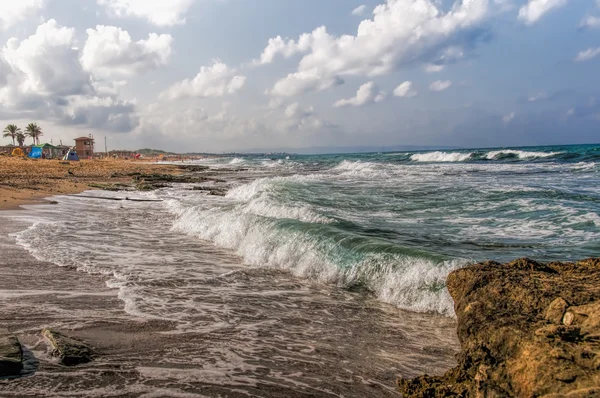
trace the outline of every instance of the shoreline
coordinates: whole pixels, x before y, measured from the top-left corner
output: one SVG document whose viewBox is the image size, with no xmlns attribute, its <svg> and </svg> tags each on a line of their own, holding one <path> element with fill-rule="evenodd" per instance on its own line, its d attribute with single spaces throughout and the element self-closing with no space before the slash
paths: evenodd
<svg viewBox="0 0 600 398">
<path fill-rule="evenodd" d="M 158 164 L 151 162 L 107 159 L 103 160 L 84 160 L 77 162 L 68 162 L 56 160 L 42 160 L 0 157 L 0 210 L 18 210 L 22 205 L 47 203 L 47 198 L 57 195 L 77 194 L 87 190 L 100 189 L 107 187 L 131 184 L 135 182 L 135 177 L 139 175 L 150 174 L 177 175 L 183 172 L 175 165 Z"/>
<path fill-rule="evenodd" d="M 455 339 L 449 339 L 450 343 L 421 342 L 417 330 L 439 329 L 441 339 L 454 331 L 454 322 L 441 316 L 405 312 L 363 294 L 346 292 L 335 287 L 298 279 L 280 271 L 254 270 L 239 263 L 239 270 L 226 278 L 241 276 L 235 287 L 249 276 L 258 279 L 231 297 L 225 308 L 240 315 L 250 312 L 248 317 L 240 326 L 225 324 L 214 329 L 201 327 L 197 330 L 181 331 L 173 321 L 151 319 L 127 313 L 117 290 L 106 286 L 107 276 L 86 273 L 39 260 L 7 234 L 27 229 L 27 210 L 0 211 L 8 222 L 0 226 L 0 249 L 5 255 L 0 263 L 0 294 L 2 326 L 14 334 L 25 348 L 25 370 L 17 378 L 0 378 L 0 395 L 8 397 L 34 396 L 54 396 L 63 393 L 75 396 L 215 396 L 240 397 L 249 395 L 299 397 L 315 394 L 354 396 L 394 397 L 399 395 L 394 383 L 398 374 L 417 376 L 428 368 L 437 375 L 454 364 Z M 82 341 L 93 347 L 97 355 L 90 364 L 68 367 L 61 366 L 49 353 L 49 347 L 41 332 L 44 328 L 51 328 L 65 335 Z M 293 331 L 297 322 L 311 326 L 308 330 L 326 325 L 323 331 L 308 342 L 298 333 L 280 342 L 281 327 L 271 329 L 268 325 L 276 319 L 291 319 L 289 326 Z M 203 311 L 222 304 L 223 298 L 219 295 L 213 299 L 207 297 L 196 305 Z M 295 315 L 297 294 L 306 294 L 306 301 L 300 300 L 305 312 Z M 261 319 L 264 325 L 261 329 L 259 342 L 254 342 L 254 323 Z M 382 365 L 379 353 L 385 346 L 396 360 L 386 357 Z M 326 374 L 338 375 L 313 386 L 314 380 Z M 420 364 L 423 370 L 415 370 L 403 357 Z M 278 305 L 272 307 L 271 292 L 278 292 Z M 248 308 L 237 300 L 243 294 L 251 303 Z M 193 245 L 198 243 L 192 237 L 180 237 Z M 340 358 L 345 358 L 344 369 L 339 369 Z M 264 319 L 266 310 L 276 312 Z M 317 314 L 328 321 L 312 319 Z M 348 334 L 343 342 L 338 333 Z"/>
</svg>

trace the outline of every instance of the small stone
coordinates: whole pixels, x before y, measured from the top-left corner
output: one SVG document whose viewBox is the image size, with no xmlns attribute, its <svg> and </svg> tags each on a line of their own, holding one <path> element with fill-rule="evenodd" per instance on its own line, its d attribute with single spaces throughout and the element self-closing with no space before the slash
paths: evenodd
<svg viewBox="0 0 600 398">
<path fill-rule="evenodd" d="M 545 319 L 551 322 L 556 324 L 560 324 L 563 318 L 565 312 L 568 307 L 568 303 L 562 298 L 558 297 L 549 305 L 546 311 Z"/>
<path fill-rule="evenodd" d="M 18 375 L 23 368 L 23 353 L 22 348 L 17 338 L 9 333 L 6 329 L 0 329 L 0 376 L 7 376 Z"/>
<path fill-rule="evenodd" d="M 575 318 L 575 315 L 571 312 L 570 311 L 565 313 L 562 321 L 564 325 L 568 326 L 572 325 L 573 322 Z"/>
<path fill-rule="evenodd" d="M 92 361 L 93 351 L 90 347 L 82 342 L 63 335 L 63 334 L 46 328 L 42 333 L 44 337 L 46 337 L 53 349 L 52 355 L 59 358 L 59 363 L 66 366 L 72 366 Z"/>
</svg>

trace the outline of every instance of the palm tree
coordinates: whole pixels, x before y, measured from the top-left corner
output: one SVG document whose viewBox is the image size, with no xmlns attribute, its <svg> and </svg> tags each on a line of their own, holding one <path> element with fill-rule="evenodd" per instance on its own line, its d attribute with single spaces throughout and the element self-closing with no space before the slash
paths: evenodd
<svg viewBox="0 0 600 398">
<path fill-rule="evenodd" d="M 26 136 L 30 136 L 33 140 L 33 145 L 35 145 L 39 143 L 39 137 L 44 134 L 43 133 L 40 127 L 35 123 L 31 123 L 27 125 L 26 130 Z"/>
<path fill-rule="evenodd" d="M 3 137 L 8 137 L 12 138 L 13 146 L 15 145 L 15 140 L 17 136 L 18 133 L 22 131 L 14 124 L 10 124 L 8 125 L 7 125 L 3 132 L 4 132 Z"/>
<path fill-rule="evenodd" d="M 19 131 L 20 132 L 17 132 L 15 137 L 19 145 L 20 146 L 24 146 L 24 141 L 25 143 L 26 136 L 23 132 Z"/>
</svg>

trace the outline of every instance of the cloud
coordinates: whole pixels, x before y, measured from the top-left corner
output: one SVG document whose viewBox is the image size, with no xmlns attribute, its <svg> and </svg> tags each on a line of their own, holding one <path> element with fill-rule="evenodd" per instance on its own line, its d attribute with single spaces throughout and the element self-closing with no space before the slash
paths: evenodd
<svg viewBox="0 0 600 398">
<path fill-rule="evenodd" d="M 0 2 L 0 31 L 16 25 L 38 10 L 42 8 L 44 4 L 44 0 L 22 0 L 16 1 L 4 0 Z"/>
<path fill-rule="evenodd" d="M 312 107 L 308 107 L 304 109 L 301 109 L 299 103 L 296 102 L 287 106 L 284 113 L 287 118 L 292 118 L 298 116 L 308 117 L 314 114 L 314 108 Z"/>
<path fill-rule="evenodd" d="M 431 91 L 439 92 L 443 91 L 447 89 L 452 85 L 452 81 L 444 81 L 438 80 L 431 83 L 429 87 Z"/>
<path fill-rule="evenodd" d="M 360 86 L 356 94 L 356 96 L 348 99 L 342 99 L 338 101 L 334 104 L 334 107 L 355 106 L 363 106 L 368 104 L 375 103 L 383 101 L 386 97 L 386 93 L 378 89 L 374 82 L 369 82 Z"/>
<path fill-rule="evenodd" d="M 273 62 L 278 55 L 288 58 L 297 54 L 304 54 L 298 66 L 297 71 L 278 81 L 270 93 L 274 95 L 292 96 L 308 91 L 323 90 L 342 83 L 345 76 L 377 76 L 389 73 L 401 65 L 417 62 L 430 62 L 453 54 L 444 54 L 448 48 L 461 49 L 459 43 L 474 42 L 481 34 L 480 26 L 488 15 L 488 0 L 465 0 L 454 5 L 447 13 L 437 8 L 437 1 L 429 0 L 387 0 L 387 2 L 376 7 L 373 19 L 368 19 L 361 22 L 355 35 L 336 36 L 329 34 L 326 27 L 320 27 L 309 33 L 302 34 L 297 41 L 277 37 L 270 40 L 257 63 L 264 64 Z"/>
<path fill-rule="evenodd" d="M 528 102 L 536 102 L 542 100 L 548 99 L 549 98 L 548 94 L 542 92 L 528 97 Z"/>
<path fill-rule="evenodd" d="M 11 103 L 26 95 L 38 96 L 51 95 L 67 95 L 82 94 L 91 90 L 90 77 L 82 68 L 78 59 L 78 52 L 73 48 L 75 44 L 75 29 L 60 26 L 55 20 L 51 20 L 38 26 L 35 34 L 21 41 L 15 38 L 9 39 L 6 46 L 2 48 L 2 57 L 10 68 L 11 84 L 0 90 L 0 101 L 4 103 Z M 18 95 L 14 96 L 6 91 L 18 91 Z"/>
<path fill-rule="evenodd" d="M 600 28 L 600 18 L 598 17 L 592 16 L 588 16 L 583 19 L 579 25 L 579 28 L 582 29 L 591 28 L 589 29 L 596 28 Z"/>
<path fill-rule="evenodd" d="M 365 5 L 361 5 L 357 7 L 352 11 L 352 15 L 359 16 L 363 15 L 367 8 L 367 6 Z"/>
<path fill-rule="evenodd" d="M 596 48 L 590 48 L 584 51 L 579 52 L 575 59 L 576 62 L 582 62 L 590 60 L 594 58 L 599 55 L 600 55 L 600 47 Z"/>
<path fill-rule="evenodd" d="M 89 72 L 85 71 L 79 61 L 80 52 L 76 49 L 75 29 L 61 26 L 53 19 L 38 26 L 34 34 L 21 41 L 15 38 L 10 38 L 0 52 L 0 72 L 5 77 L 0 77 L 0 106 L 4 112 L 21 117 L 25 115 L 32 117 L 53 120 L 63 124 L 83 124 L 116 131 L 125 131 L 138 124 L 134 114 L 134 104 L 121 101 L 116 98 L 116 93 L 110 94 L 102 89 Z"/>
<path fill-rule="evenodd" d="M 337 126 L 320 117 L 312 106 L 303 106 L 296 102 L 289 104 L 282 104 L 268 112 L 258 108 L 246 105 L 236 109 L 236 102 L 227 108 L 215 109 L 209 103 L 200 105 L 197 99 L 187 98 L 184 103 L 169 101 L 160 101 L 141 110 L 140 126 L 135 131 L 149 145 L 155 142 L 161 147 L 181 150 L 188 145 L 203 148 L 203 151 L 248 150 L 259 148 L 305 147 L 317 142 L 339 142 L 338 138 L 332 135 L 339 134 Z"/>
<path fill-rule="evenodd" d="M 494 3 L 498 8 L 500 12 L 506 12 L 512 10 L 515 6 L 511 0 L 494 0 Z"/>
<path fill-rule="evenodd" d="M 402 83 L 393 91 L 394 96 L 400 97 L 404 97 L 408 98 L 413 97 L 417 95 L 416 91 L 412 89 L 412 82 L 410 81 L 406 81 Z"/>
<path fill-rule="evenodd" d="M 137 126 L 138 122 L 137 116 L 134 115 L 135 109 L 135 103 L 130 101 L 125 101 L 119 100 L 113 97 L 83 96 L 68 98 L 68 102 L 65 107 L 62 122 L 66 124 L 86 125 L 93 128 L 105 129 L 116 132 L 128 132 Z"/>
<path fill-rule="evenodd" d="M 246 78 L 245 76 L 235 75 L 236 69 L 231 69 L 225 64 L 219 61 L 215 61 L 212 66 L 202 66 L 199 72 L 193 80 L 186 79 L 173 85 L 160 95 L 161 98 L 174 99 L 189 97 L 222 97 L 229 94 L 234 94 L 244 86 Z"/>
<path fill-rule="evenodd" d="M 432 64 L 426 64 L 424 68 L 424 70 L 428 73 L 436 73 L 442 71 L 445 67 L 444 65 Z"/>
<path fill-rule="evenodd" d="M 505 125 L 511 122 L 514 118 L 516 116 L 515 112 L 511 112 L 510 114 L 506 115 L 502 118 Z"/>
<path fill-rule="evenodd" d="M 553 9 L 561 7 L 567 4 L 568 0 L 529 0 L 527 4 L 522 6 L 519 10 L 518 18 L 526 24 L 531 25 L 535 23 L 545 14 Z"/>
<path fill-rule="evenodd" d="M 158 26 L 166 27 L 185 23 L 185 15 L 195 0 L 101 0 L 97 0 L 97 3 L 108 8 L 110 14 L 119 17 L 134 17 L 146 19 L 151 23 Z"/>
<path fill-rule="evenodd" d="M 337 76 L 324 76 L 313 70 L 308 70 L 291 74 L 287 77 L 276 82 L 272 90 L 268 91 L 271 95 L 287 97 L 295 96 L 307 91 L 321 91 L 344 83 L 343 79 Z"/>
<path fill-rule="evenodd" d="M 88 38 L 82 51 L 81 62 L 85 70 L 92 72 L 95 76 L 105 78 L 123 76 L 130 76 L 144 73 L 167 63 L 171 54 L 172 37 L 168 34 L 159 35 L 151 33 L 146 40 L 132 41 L 128 32 L 117 27 L 100 25 L 93 29 L 87 29 Z"/>
</svg>

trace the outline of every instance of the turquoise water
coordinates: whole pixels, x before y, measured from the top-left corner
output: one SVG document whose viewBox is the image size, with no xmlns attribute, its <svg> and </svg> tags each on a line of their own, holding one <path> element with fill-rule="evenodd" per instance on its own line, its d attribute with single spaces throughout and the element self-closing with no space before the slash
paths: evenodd
<svg viewBox="0 0 600 398">
<path fill-rule="evenodd" d="M 445 278 L 450 271 L 469 263 L 485 260 L 507 261 L 525 256 L 540 260 L 573 260 L 600 255 L 600 145 L 566 146 L 385 153 L 275 157 L 255 156 L 214 159 L 202 162 L 220 168 L 242 168 L 254 181 L 235 184 L 224 199 L 185 195 L 168 201 L 168 206 L 177 216 L 173 228 L 235 251 L 250 265 L 283 268 L 298 275 L 351 288 L 370 289 L 383 300 L 411 310 L 452 313 L 452 303 L 445 289 Z"/>
</svg>

